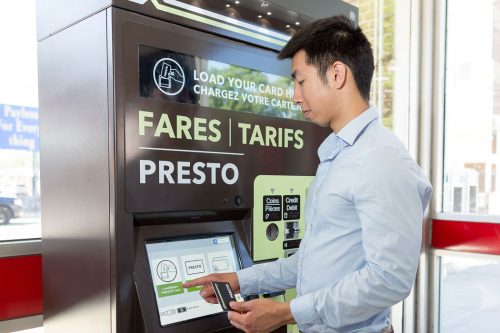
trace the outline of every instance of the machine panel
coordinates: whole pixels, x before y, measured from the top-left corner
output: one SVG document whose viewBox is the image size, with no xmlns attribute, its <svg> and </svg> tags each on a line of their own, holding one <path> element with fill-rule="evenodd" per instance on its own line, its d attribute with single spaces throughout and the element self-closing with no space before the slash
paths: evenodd
<svg viewBox="0 0 500 333">
<path fill-rule="evenodd" d="M 155 333 L 165 332 L 174 333 L 197 333 L 217 331 L 238 332 L 229 323 L 227 316 L 218 305 L 213 306 L 204 302 L 198 294 L 199 287 L 184 289 L 180 286 L 182 282 L 206 275 L 212 272 L 224 272 L 235 271 L 250 266 L 252 263 L 244 241 L 240 238 L 245 234 L 239 222 L 227 221 L 219 221 L 215 223 L 202 223 L 192 222 L 169 225 L 146 226 L 136 227 L 135 238 L 136 257 L 134 271 L 134 277 L 140 307 L 138 311 L 144 317 L 144 331 Z"/>
<path fill-rule="evenodd" d="M 164 23 L 160 29 L 128 21 L 123 24 L 124 34 L 125 94 L 125 153 L 126 207 L 131 212 L 145 212 L 250 209 L 253 205 L 253 182 L 258 175 L 313 175 L 317 161 L 316 149 L 329 132 L 303 120 L 300 109 L 292 103 L 293 91 L 289 63 L 277 60 L 274 52 L 253 49 L 213 36 Z M 313 156 L 306 160 L 302 156 Z"/>
<path fill-rule="evenodd" d="M 258 261 L 287 257 L 287 254 L 297 250 L 305 230 L 304 213 L 305 203 L 305 199 L 308 187 L 313 178 L 312 176 L 277 176 L 261 175 L 254 180 L 253 235 L 254 243 L 253 260 Z"/>
</svg>

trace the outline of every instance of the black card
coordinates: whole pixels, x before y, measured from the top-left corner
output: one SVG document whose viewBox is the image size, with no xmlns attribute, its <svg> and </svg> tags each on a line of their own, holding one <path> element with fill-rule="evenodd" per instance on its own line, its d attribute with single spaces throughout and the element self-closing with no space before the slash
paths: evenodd
<svg viewBox="0 0 500 333">
<path fill-rule="evenodd" d="M 212 282 L 212 285 L 216 296 L 219 302 L 219 303 L 224 311 L 228 311 L 233 310 L 229 307 L 229 303 L 236 300 L 234 293 L 229 283 L 225 282 Z"/>
</svg>

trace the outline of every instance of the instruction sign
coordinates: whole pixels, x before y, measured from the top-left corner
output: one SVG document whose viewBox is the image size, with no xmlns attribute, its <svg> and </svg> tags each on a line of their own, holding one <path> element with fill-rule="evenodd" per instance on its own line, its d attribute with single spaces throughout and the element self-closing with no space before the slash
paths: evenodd
<svg viewBox="0 0 500 333">
<path fill-rule="evenodd" d="M 282 204 L 281 201 L 282 197 L 278 195 L 274 195 L 270 196 L 263 196 L 263 205 L 264 209 L 263 214 L 263 221 L 267 222 L 270 221 L 280 221 L 281 219 Z"/>
<path fill-rule="evenodd" d="M 283 220 L 296 220 L 300 219 L 300 196 L 298 195 L 286 195 L 284 196 L 283 197 Z"/>
</svg>

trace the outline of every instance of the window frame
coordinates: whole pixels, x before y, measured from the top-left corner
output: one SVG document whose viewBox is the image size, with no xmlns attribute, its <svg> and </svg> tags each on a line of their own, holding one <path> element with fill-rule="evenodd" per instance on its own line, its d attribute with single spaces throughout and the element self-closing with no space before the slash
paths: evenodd
<svg viewBox="0 0 500 333">
<path fill-rule="evenodd" d="M 36 255 L 41 254 L 42 250 L 41 245 L 41 238 L 36 239 L 28 239 L 20 240 L 4 241 L 0 242 L 0 258 L 9 257 L 16 257 L 28 255 Z"/>
<path fill-rule="evenodd" d="M 430 80 L 433 87 L 432 108 L 432 141 L 431 145 L 432 175 L 431 179 L 434 190 L 431 202 L 431 220 L 441 220 L 453 222 L 462 222 L 500 224 L 500 215 L 468 214 L 447 212 L 443 212 L 444 196 L 445 139 L 446 133 L 445 119 L 446 113 L 446 82 L 447 12 L 448 0 L 437 0 L 431 5 L 434 19 L 432 37 L 432 43 L 422 41 L 422 48 L 435 49 L 432 57 L 434 72 L 432 76 L 423 76 L 421 81 Z M 450 256 L 490 259 L 500 262 L 500 256 L 495 255 L 446 250 L 433 248 L 431 244 L 428 249 L 429 256 L 428 269 L 428 306 L 427 310 L 428 322 L 428 331 L 421 329 L 419 333 L 429 332 L 434 333 L 440 333 L 440 303 L 441 281 L 441 262 L 443 257 Z M 432 29 L 423 25 L 422 30 Z M 429 240 L 432 236 L 432 231 L 429 229 Z M 425 3 L 431 2 L 426 0 Z"/>
</svg>

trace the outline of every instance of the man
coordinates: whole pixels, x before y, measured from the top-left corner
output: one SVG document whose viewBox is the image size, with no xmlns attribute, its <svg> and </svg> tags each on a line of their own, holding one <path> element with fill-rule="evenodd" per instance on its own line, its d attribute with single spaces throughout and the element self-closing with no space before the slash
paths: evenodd
<svg viewBox="0 0 500 333">
<path fill-rule="evenodd" d="M 292 58 L 292 77 L 295 81 L 294 102 L 300 106 L 306 118 L 319 126 L 328 126 L 334 131 L 321 145 L 318 150 L 320 161 L 315 178 L 309 188 L 305 209 L 306 230 L 298 252 L 288 258 L 227 274 L 213 274 L 186 284 L 183 286 L 204 285 L 200 293 L 209 303 L 217 302 L 209 281 L 229 281 L 235 291 L 246 295 L 270 292 L 297 287 L 297 298 L 288 303 L 279 303 L 264 298 L 241 303 L 232 302 L 228 318 L 234 326 L 248 332 L 268 332 L 288 323 L 297 323 L 302 332 L 392 332 L 390 321 L 390 307 L 402 300 L 410 293 L 416 275 L 421 243 L 422 218 L 432 192 L 430 184 L 401 142 L 391 132 L 380 125 L 377 110 L 368 106 L 370 86 L 374 68 L 373 56 L 370 44 L 362 31 L 346 18 L 338 16 L 315 21 L 299 31 L 280 52 L 279 59 Z"/>
</svg>

